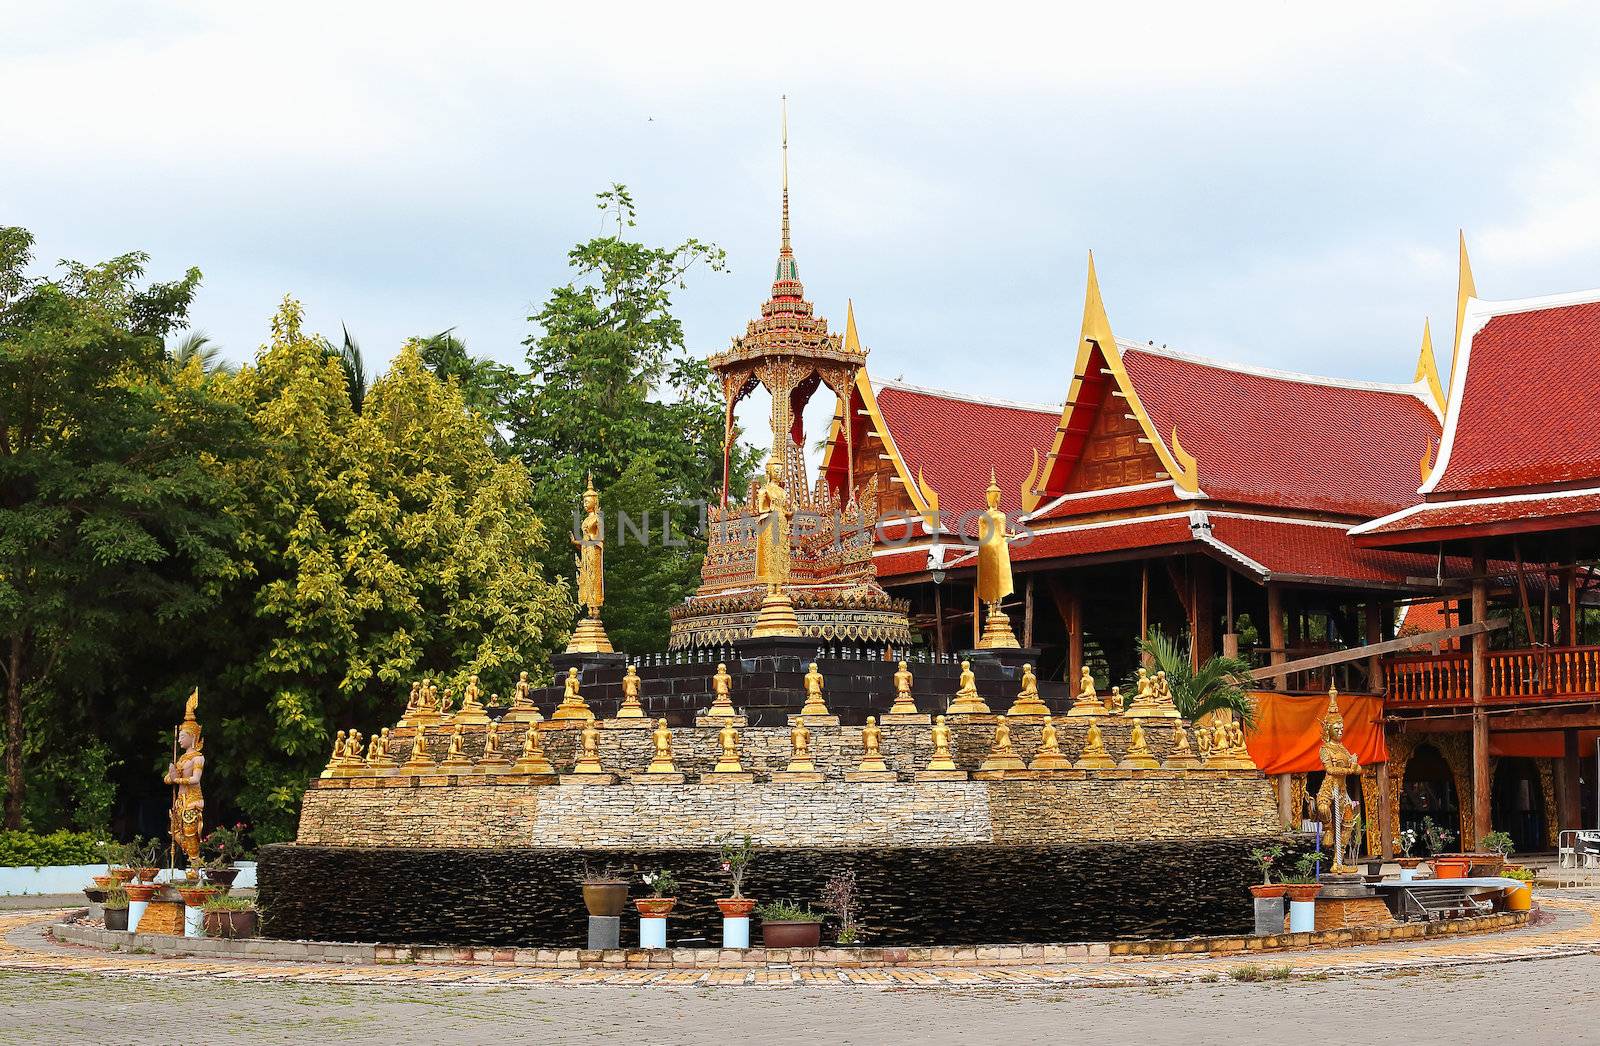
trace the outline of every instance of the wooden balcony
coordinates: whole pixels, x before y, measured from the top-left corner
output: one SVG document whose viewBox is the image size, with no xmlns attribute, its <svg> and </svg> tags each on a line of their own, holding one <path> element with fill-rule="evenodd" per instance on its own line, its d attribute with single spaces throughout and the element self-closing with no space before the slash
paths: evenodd
<svg viewBox="0 0 1600 1046">
<path fill-rule="evenodd" d="M 1600 697 L 1600 646 L 1496 650 L 1488 653 L 1487 701 L 1499 704 L 1518 704 Z M 1393 706 L 1471 705 L 1470 651 L 1452 651 L 1433 655 L 1399 655 L 1383 657 L 1382 668 L 1386 704 Z"/>
</svg>

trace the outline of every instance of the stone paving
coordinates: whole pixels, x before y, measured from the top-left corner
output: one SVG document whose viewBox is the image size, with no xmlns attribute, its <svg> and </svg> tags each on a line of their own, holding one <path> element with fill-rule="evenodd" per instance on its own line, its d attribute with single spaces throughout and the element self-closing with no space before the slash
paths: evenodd
<svg viewBox="0 0 1600 1046">
<path fill-rule="evenodd" d="M 769 967 L 761 970 L 696 970 L 491 968 L 443 963 L 371 964 L 312 962 L 252 962 L 234 959 L 164 958 L 156 955 L 101 951 L 55 943 L 45 931 L 61 912 L 13 912 L 0 917 L 0 970 L 96 974 L 117 977 L 323 984 L 658 988 L 695 987 L 1050 988 L 1181 985 L 1227 980 L 1319 980 L 1334 976 L 1410 973 L 1533 960 L 1578 957 L 1600 952 L 1600 891 L 1541 895 L 1542 916 L 1534 925 L 1501 933 L 1344 948 L 1278 952 L 1252 961 L 1237 955 L 1097 958 L 1035 965 L 992 967 L 933 966 L 911 969 Z"/>
</svg>

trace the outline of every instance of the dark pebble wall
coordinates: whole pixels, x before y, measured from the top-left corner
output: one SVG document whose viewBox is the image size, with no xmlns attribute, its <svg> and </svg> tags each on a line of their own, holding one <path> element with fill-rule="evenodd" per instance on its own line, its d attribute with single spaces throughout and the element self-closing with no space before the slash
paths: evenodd
<svg viewBox="0 0 1600 1046">
<path fill-rule="evenodd" d="M 1238 839 L 1026 847 L 998 846 L 857 851 L 803 850 L 759 851 L 743 892 L 762 901 L 784 897 L 814 904 L 828 875 L 848 867 L 857 874 L 867 943 L 883 945 L 1046 943 L 1249 933 L 1253 925 L 1249 885 L 1259 880 L 1248 852 L 1268 840 Z M 583 947 L 587 918 L 577 880 L 585 857 L 581 852 L 526 849 L 445 850 L 317 847 L 288 844 L 263 848 L 257 869 L 265 935 L 277 938 L 416 944 Z M 642 851 L 592 854 L 591 864 L 620 863 L 639 870 L 671 868 L 682 885 L 667 929 L 671 946 L 720 943 L 720 916 L 713 900 L 728 893 L 715 851 Z M 637 942 L 637 915 L 631 904 L 623 919 L 623 943 Z"/>
</svg>

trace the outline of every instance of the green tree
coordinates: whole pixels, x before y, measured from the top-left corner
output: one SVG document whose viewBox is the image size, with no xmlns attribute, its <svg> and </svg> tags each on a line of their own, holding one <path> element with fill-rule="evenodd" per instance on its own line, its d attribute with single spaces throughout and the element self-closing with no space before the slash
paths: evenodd
<svg viewBox="0 0 1600 1046">
<path fill-rule="evenodd" d="M 510 403 L 512 447 L 535 473 L 534 501 L 551 532 L 570 533 L 587 474 L 592 474 L 608 516 L 608 539 L 616 541 L 615 513 L 624 508 L 635 521 L 650 511 L 655 537 L 646 547 L 608 549 L 608 592 L 617 594 L 604 611 L 607 629 L 617 648 L 638 651 L 665 648 L 668 608 L 693 590 L 705 549 L 704 535 L 693 534 L 677 548 L 659 540 L 664 512 L 675 516 L 675 531 L 682 535 L 700 515 L 696 503 L 710 503 L 722 489 L 723 399 L 704 362 L 685 352 L 682 325 L 672 312 L 673 292 L 684 288 L 687 273 L 697 265 L 723 272 L 726 257 L 719 247 L 691 238 L 671 247 L 652 247 L 628 237 L 636 222 L 636 208 L 625 186 L 617 185 L 597 195 L 599 208 L 612 217 L 616 231 L 575 246 L 568 256 L 577 278 L 553 291 L 539 312 L 529 318 L 540 330 L 525 341 L 531 376 Z M 547 569 L 570 580 L 576 570 L 566 541 L 555 541 L 546 554 Z M 740 449 L 733 460 L 735 486 L 747 474 L 753 456 Z"/>
<path fill-rule="evenodd" d="M 1220 655 L 1209 658 L 1198 670 L 1193 668 L 1188 650 L 1157 629 L 1153 629 L 1141 642 L 1141 651 L 1152 660 L 1153 671 L 1165 671 L 1175 707 L 1183 718 L 1193 722 L 1214 711 L 1224 710 L 1232 713 L 1235 719 L 1247 726 L 1254 722 L 1255 708 L 1249 696 L 1251 666 L 1245 659 Z M 1125 702 L 1130 704 L 1137 693 L 1136 682 L 1127 686 Z"/>
<path fill-rule="evenodd" d="M 0 228 L 0 668 L 5 678 L 5 826 L 20 828 L 29 797 L 25 759 L 38 750 L 28 742 L 26 723 L 54 725 L 58 741 L 88 720 L 90 711 L 79 698 L 129 655 L 142 636 L 185 627 L 211 606 L 231 570 L 232 521 L 218 510 L 228 492 L 215 464 L 243 434 L 237 417 L 212 398 L 197 364 L 175 370 L 165 357 L 164 338 L 183 323 L 200 275 L 193 268 L 181 280 L 143 284 L 146 255 L 133 252 L 94 266 L 64 261 L 54 279 L 29 277 L 33 237 L 20 228 Z M 90 737 L 69 738 L 85 758 L 108 768 L 111 761 Z M 53 749 L 51 779 L 73 778 Z M 103 803 L 96 797 L 82 819 L 103 822 Z"/>
<path fill-rule="evenodd" d="M 222 357 L 220 345 L 216 344 L 204 330 L 195 329 L 188 332 L 169 349 L 168 354 L 175 368 L 182 369 L 197 361 L 202 371 L 208 373 L 225 372 L 230 373 L 237 369 Z"/>
<path fill-rule="evenodd" d="M 573 611 L 564 589 L 540 572 L 546 534 L 532 507 L 529 474 L 519 461 L 499 461 L 487 445 L 487 424 L 465 406 L 458 385 L 439 381 L 422 364 L 414 342 L 403 349 L 388 373 L 373 384 L 356 413 L 341 362 L 326 353 L 323 340 L 303 331 L 300 306 L 288 299 L 273 321 L 273 341 L 229 383 L 229 395 L 250 415 L 264 448 L 229 468 L 245 499 L 238 509 L 242 581 L 236 633 L 211 643 L 226 650 L 223 746 L 235 756 L 217 768 L 264 840 L 291 837 L 300 794 L 326 758 L 332 731 L 349 725 L 366 729 L 397 716 L 409 680 L 426 673 L 458 685 L 468 673 L 480 674 L 487 689 L 508 690 L 517 670 L 542 670 L 553 647 L 564 641 Z"/>
<path fill-rule="evenodd" d="M 489 439 L 496 452 L 503 456 L 511 451 L 504 429 L 510 420 L 510 403 L 519 384 L 515 369 L 488 359 L 471 355 L 463 341 L 453 333 L 453 328 L 417 341 L 419 357 L 428 370 L 441 380 L 457 382 L 466 405 L 486 420 L 490 426 Z"/>
</svg>

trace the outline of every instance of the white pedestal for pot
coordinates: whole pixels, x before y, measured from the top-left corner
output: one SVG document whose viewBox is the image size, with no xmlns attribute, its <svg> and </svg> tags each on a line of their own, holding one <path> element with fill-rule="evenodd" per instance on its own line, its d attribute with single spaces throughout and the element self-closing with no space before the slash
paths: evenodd
<svg viewBox="0 0 1600 1046">
<path fill-rule="evenodd" d="M 1402 882 L 1410 882 L 1415 880 L 1416 868 L 1410 868 L 1402 867 L 1399 872 L 1399 880 Z"/>
<path fill-rule="evenodd" d="M 145 901 L 130 900 L 128 906 L 128 933 L 137 932 L 138 925 L 149 903 Z"/>
<path fill-rule="evenodd" d="M 1291 900 L 1289 904 L 1289 932 L 1312 932 L 1315 928 L 1315 901 L 1295 901 Z"/>
<path fill-rule="evenodd" d="M 748 949 L 750 945 L 750 919 L 746 917 L 724 917 L 723 922 L 723 947 L 729 949 Z"/>
<path fill-rule="evenodd" d="M 646 949 L 666 949 L 666 925 L 667 921 L 665 917 L 640 917 L 640 947 Z"/>
<path fill-rule="evenodd" d="M 202 908 L 189 906 L 186 905 L 184 911 L 184 937 L 189 938 L 199 938 L 204 937 L 204 912 Z"/>
</svg>

